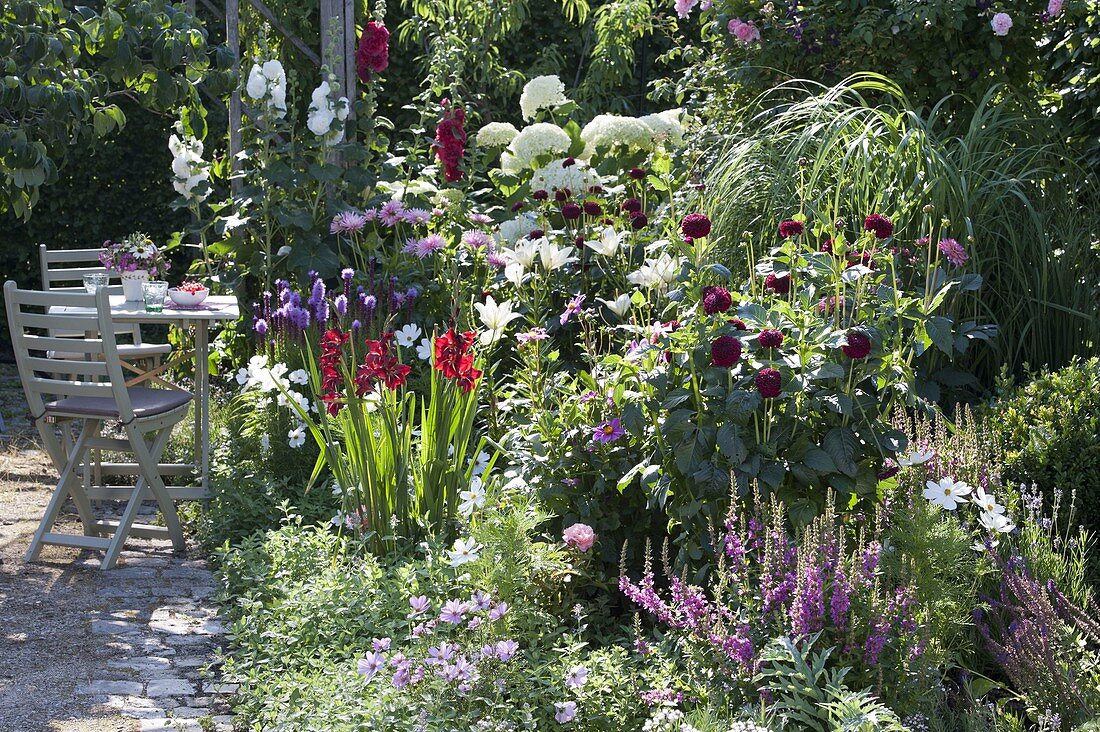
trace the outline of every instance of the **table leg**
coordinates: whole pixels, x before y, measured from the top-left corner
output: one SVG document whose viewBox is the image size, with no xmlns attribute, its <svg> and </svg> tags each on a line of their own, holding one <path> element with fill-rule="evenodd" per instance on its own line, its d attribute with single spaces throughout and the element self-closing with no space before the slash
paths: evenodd
<svg viewBox="0 0 1100 732">
<path fill-rule="evenodd" d="M 204 322 L 195 322 L 195 439 L 196 461 L 200 471 L 200 483 L 205 497 L 208 493 L 209 451 L 209 394 L 208 375 L 209 337 L 208 324 Z"/>
</svg>

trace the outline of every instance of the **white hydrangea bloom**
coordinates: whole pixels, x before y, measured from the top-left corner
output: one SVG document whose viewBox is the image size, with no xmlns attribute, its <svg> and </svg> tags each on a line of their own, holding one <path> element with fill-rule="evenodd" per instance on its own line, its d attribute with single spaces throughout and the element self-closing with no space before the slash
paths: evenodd
<svg viewBox="0 0 1100 732">
<path fill-rule="evenodd" d="M 524 120 L 531 120 L 535 118 L 537 112 L 544 109 L 553 109 L 569 101 L 564 92 L 565 88 L 563 82 L 555 75 L 546 75 L 533 78 L 525 86 L 521 94 L 520 101 L 521 114 Z"/>
<path fill-rule="evenodd" d="M 202 142 L 196 138 L 184 135 L 181 124 L 176 124 L 176 133 L 169 137 L 169 148 L 172 155 L 173 186 L 177 193 L 189 201 L 200 202 L 206 199 L 210 192 L 209 188 L 202 193 L 196 190 L 202 182 L 209 181 L 209 166 L 202 158 L 204 147 Z"/>
<path fill-rule="evenodd" d="M 641 122 L 651 129 L 652 138 L 655 142 L 662 143 L 666 142 L 678 145 L 682 143 L 684 138 L 684 128 L 681 120 L 683 113 L 681 109 L 672 109 L 657 113 L 646 115 L 640 118 Z"/>
<path fill-rule="evenodd" d="M 571 137 L 559 127 L 549 123 L 535 123 L 521 130 L 511 143 L 508 150 L 521 166 L 529 166 L 538 156 L 548 154 L 554 155 L 567 153 L 572 143 Z"/>
<path fill-rule="evenodd" d="M 509 145 L 519 132 L 516 127 L 510 123 L 502 122 L 490 122 L 482 127 L 478 132 L 475 138 L 476 145 L 483 148 L 502 147 Z"/>
<path fill-rule="evenodd" d="M 653 148 L 653 132 L 649 126 L 637 118 L 610 114 L 602 114 L 592 119 L 582 130 L 581 137 L 586 145 L 584 156 L 589 157 L 598 150 L 621 146 L 634 150 L 646 151 Z"/>
<path fill-rule="evenodd" d="M 320 85 L 313 91 L 307 119 L 307 127 L 316 135 L 323 138 L 325 145 L 335 145 L 342 141 L 344 136 L 344 129 L 343 122 L 347 119 L 350 109 L 350 102 L 345 96 L 335 100 L 331 99 L 332 90 L 328 81 L 322 81 Z M 333 129 L 333 122 L 340 122 L 337 128 Z"/>
<path fill-rule="evenodd" d="M 587 191 L 591 187 L 601 183 L 599 176 L 582 161 L 575 161 L 573 165 L 563 166 L 565 158 L 555 160 L 535 170 L 532 175 L 530 185 L 532 190 L 544 190 L 549 191 L 567 189 L 575 193 Z"/>
<path fill-rule="evenodd" d="M 533 214 L 527 213 L 523 213 L 518 216 L 510 220 L 501 223 L 498 231 L 500 240 L 510 245 L 513 244 L 518 240 L 524 237 L 537 228 L 537 219 Z"/>
<path fill-rule="evenodd" d="M 501 153 L 500 167 L 504 172 L 516 174 L 522 171 L 523 167 L 521 163 L 515 156 L 508 152 L 505 151 Z"/>
</svg>

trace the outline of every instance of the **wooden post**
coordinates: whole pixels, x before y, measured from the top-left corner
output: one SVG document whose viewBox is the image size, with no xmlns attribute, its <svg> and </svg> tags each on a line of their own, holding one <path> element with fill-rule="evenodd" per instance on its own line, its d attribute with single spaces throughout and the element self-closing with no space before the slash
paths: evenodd
<svg viewBox="0 0 1100 732">
<path fill-rule="evenodd" d="M 236 176 L 239 169 L 238 155 L 242 147 L 241 127 L 242 123 L 242 104 L 239 85 L 231 92 L 228 110 L 229 150 L 231 169 L 231 188 L 234 193 L 238 192 L 240 183 Z M 226 0 L 226 37 L 228 46 L 233 56 L 234 69 L 240 74 L 241 70 L 240 55 L 239 16 L 239 0 Z"/>
</svg>

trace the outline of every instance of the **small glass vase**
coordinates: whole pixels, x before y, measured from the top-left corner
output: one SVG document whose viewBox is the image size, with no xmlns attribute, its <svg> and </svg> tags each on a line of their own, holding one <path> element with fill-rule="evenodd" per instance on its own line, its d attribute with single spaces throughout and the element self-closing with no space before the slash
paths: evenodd
<svg viewBox="0 0 1100 732">
<path fill-rule="evenodd" d="M 149 280 L 149 274 L 147 270 L 135 270 L 133 271 L 120 273 L 124 299 L 128 302 L 144 302 L 144 299 L 142 287 L 143 283 Z"/>
</svg>

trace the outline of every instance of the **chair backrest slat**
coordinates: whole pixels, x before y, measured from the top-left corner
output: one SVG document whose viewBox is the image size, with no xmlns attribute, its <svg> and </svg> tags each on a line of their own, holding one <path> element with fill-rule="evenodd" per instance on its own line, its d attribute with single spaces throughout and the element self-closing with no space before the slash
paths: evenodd
<svg viewBox="0 0 1100 732">
<path fill-rule="evenodd" d="M 42 353 L 59 352 L 85 354 L 97 354 L 102 353 L 102 346 L 98 340 L 84 340 L 85 331 L 79 331 L 80 338 L 70 338 L 29 334 L 24 334 L 23 339 L 29 352 L 38 352 Z"/>
<path fill-rule="evenodd" d="M 4 284 L 4 297 L 13 350 L 29 407 L 37 418 L 45 415 L 45 402 L 68 397 L 113 397 L 122 420 L 130 421 L 134 416 L 121 366 L 112 321 L 108 294 L 105 289 L 93 294 L 68 294 L 20 290 L 12 280 Z M 48 336 L 41 336 L 33 332 L 53 326 L 60 320 L 70 329 L 82 328 L 90 335 L 83 339 L 72 339 L 73 346 L 78 344 L 88 360 L 66 362 L 40 357 L 41 348 L 48 343 L 67 340 Z M 33 311 L 43 309 L 58 305 L 94 309 L 95 314 L 70 316 L 48 315 Z M 70 379 L 58 378 L 61 374 L 74 377 Z"/>
<path fill-rule="evenodd" d="M 66 249 L 50 250 L 44 245 L 39 245 L 39 253 L 42 289 L 49 292 L 58 291 L 78 294 L 84 292 L 83 281 L 84 274 L 103 273 L 108 275 L 110 285 L 109 290 L 110 294 L 121 294 L 120 276 L 118 273 L 103 267 L 99 260 L 100 249 Z M 115 334 L 124 334 L 132 337 L 132 342 L 138 345 L 142 343 L 140 325 L 117 323 L 113 325 Z M 50 335 L 62 337 L 77 337 L 82 335 L 69 329 L 52 329 Z M 55 304 L 63 305 L 68 303 L 59 302 Z"/>
</svg>

